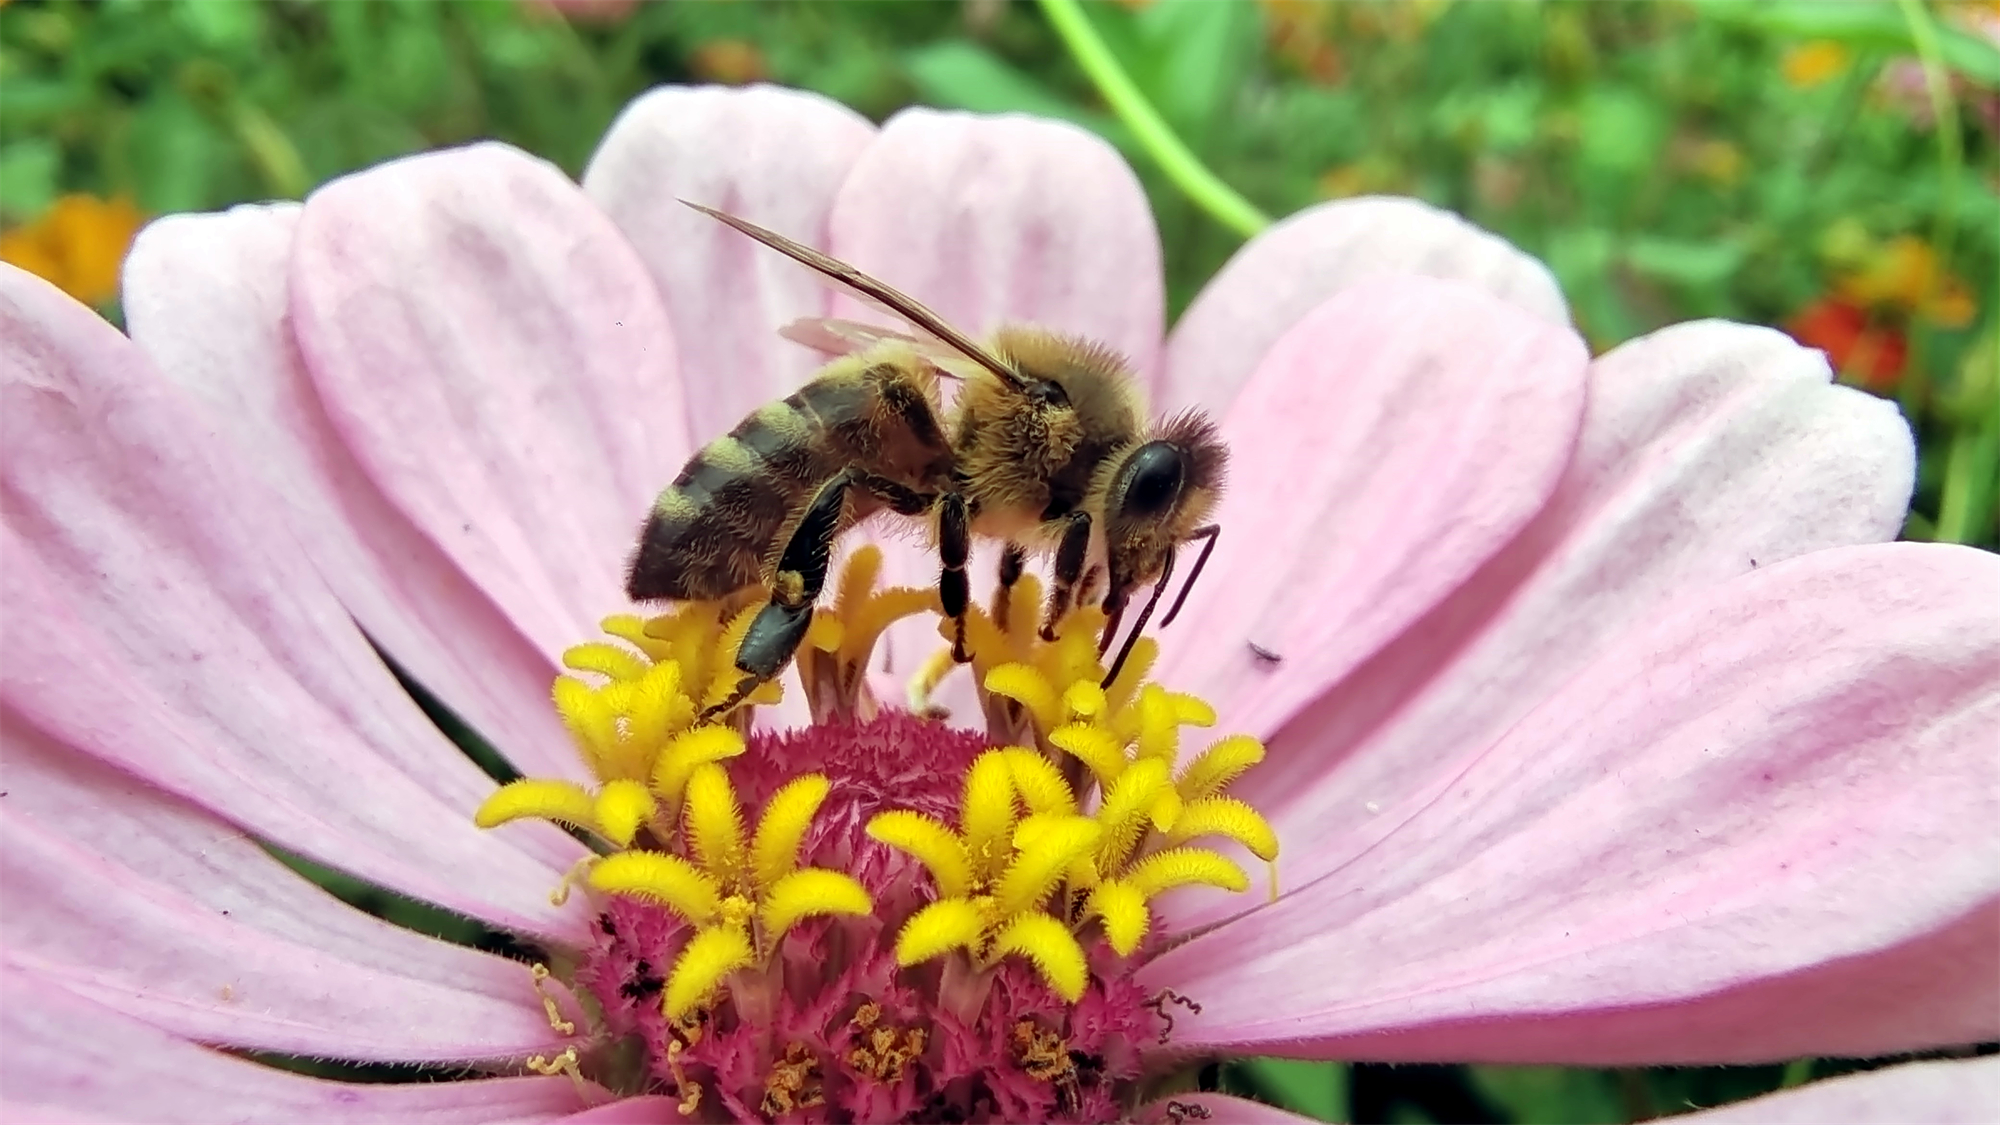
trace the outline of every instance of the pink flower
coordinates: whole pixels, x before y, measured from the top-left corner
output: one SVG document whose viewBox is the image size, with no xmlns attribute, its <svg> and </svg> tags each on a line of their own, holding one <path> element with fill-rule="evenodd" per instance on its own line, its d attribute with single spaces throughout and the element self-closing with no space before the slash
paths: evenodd
<svg viewBox="0 0 2000 1125">
<path fill-rule="evenodd" d="M 1912 485 L 1911 436 L 1891 405 L 1831 384 L 1824 359 L 1771 331 L 1717 322 L 1677 326 L 1590 360 L 1545 269 L 1493 237 L 1409 200 L 1337 202 L 1292 217 L 1249 244 L 1164 337 L 1159 241 L 1132 173 L 1100 142 L 1060 124 L 909 111 L 882 128 L 801 93 L 659 90 L 626 111 L 578 189 L 549 166 L 497 145 L 411 158 L 333 182 L 305 203 L 163 219 L 142 233 L 126 271 L 129 342 L 52 288 L 10 268 L 0 278 L 5 600 L 1 1099 L 9 1119 L 240 1119 L 665 1120 L 676 1100 L 644 1096 L 586 1110 L 565 1076 L 363 1087 L 284 1073 L 200 1045 L 369 1061 L 466 1062 L 506 1075 L 577 1045 L 551 1021 L 580 1009 L 517 962 L 419 937 L 348 909 L 297 878 L 255 839 L 485 921 L 547 951 L 599 949 L 594 906 L 548 899 L 583 849 L 546 825 L 472 826 L 494 785 L 427 722 L 376 655 L 377 647 L 532 777 L 586 777 L 548 695 L 559 655 L 623 605 L 619 571 L 641 514 L 698 443 L 801 382 L 817 361 L 773 329 L 838 309 L 804 272 L 671 200 L 694 198 L 825 247 L 977 331 L 1010 317 L 1089 334 L 1131 355 L 1161 411 L 1198 403 L 1216 413 L 1234 450 L 1220 546 L 1151 675 L 1214 702 L 1221 728 L 1262 738 L 1269 755 L 1231 790 L 1265 815 L 1283 846 L 1276 903 L 1191 894 L 1159 900 L 1156 928 L 1192 936 L 1119 979 L 1194 999 L 1146 1068 L 1214 1054 L 1634 1065 L 1880 1054 L 2000 1038 L 2000 787 L 1991 738 L 2000 714 L 2000 560 L 1966 548 L 1892 543 Z M 936 642 L 922 622 L 893 634 L 877 674 L 907 676 Z M 890 560 L 913 581 L 931 565 L 912 549 Z M 1222 1118 L 1255 1108 L 1202 1098 Z"/>
</svg>

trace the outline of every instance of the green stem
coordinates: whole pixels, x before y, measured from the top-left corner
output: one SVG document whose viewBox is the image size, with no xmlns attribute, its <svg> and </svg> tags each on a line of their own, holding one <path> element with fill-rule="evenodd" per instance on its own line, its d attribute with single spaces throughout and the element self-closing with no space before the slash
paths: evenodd
<svg viewBox="0 0 2000 1125">
<path fill-rule="evenodd" d="M 1924 74 L 1938 140 L 1939 169 L 1942 181 L 1930 244 L 1937 264 L 1919 300 L 1919 309 L 1942 282 L 1955 233 L 1956 199 L 1963 157 L 1956 102 L 1949 89 L 1949 74 L 1935 24 L 1921 0 L 1899 0 L 1899 7 L 1910 32 Z M 1927 371 L 1922 360 L 1922 337 L 1915 331 L 1910 332 L 1911 352 L 1897 398 L 1906 415 L 1912 418 L 1923 405 L 1928 385 Z"/>
<path fill-rule="evenodd" d="M 1114 112 L 1126 124 L 1145 151 L 1188 198 L 1222 224 L 1248 238 L 1270 225 L 1271 219 L 1213 174 L 1171 129 L 1138 88 L 1088 20 L 1077 0 L 1041 0 L 1042 9 L 1069 51 Z"/>
</svg>

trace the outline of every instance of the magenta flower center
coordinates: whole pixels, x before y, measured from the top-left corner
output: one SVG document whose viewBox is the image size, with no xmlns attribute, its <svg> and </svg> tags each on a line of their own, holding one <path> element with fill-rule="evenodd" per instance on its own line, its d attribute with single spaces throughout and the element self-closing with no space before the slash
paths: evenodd
<svg viewBox="0 0 2000 1125">
<path fill-rule="evenodd" d="M 754 609 L 695 604 L 658 618 L 608 618 L 614 639 L 571 648 L 552 696 L 597 784 L 530 778 L 502 786 L 477 813 L 486 828 L 533 816 L 581 829 L 598 847 L 569 877 L 589 895 L 591 943 L 535 968 L 555 1026 L 573 1045 L 527 1065 L 624 1093 L 672 1095 L 686 1118 L 725 1121 L 1112 1121 L 1131 1113 L 1185 998 L 1141 990 L 1133 974 L 1172 939 L 1155 928 L 1152 899 L 1197 884 L 1241 893 L 1251 882 L 1239 860 L 1195 841 L 1213 838 L 1271 864 L 1278 844 L 1261 815 L 1222 791 L 1264 753 L 1256 739 L 1231 735 L 1182 761 L 1180 729 L 1214 723 L 1207 703 L 1142 681 L 1157 650 L 1142 640 L 1120 677 L 1106 684 L 1096 641 L 1104 616 L 1094 608 L 1072 612 L 1052 642 L 1037 637 L 1033 578 L 1015 587 L 1017 632 L 977 611 L 967 628 L 985 733 L 879 707 L 862 674 L 875 639 L 891 619 L 936 608 L 929 591 L 872 590 L 879 555 L 864 547 L 850 564 L 834 608 L 820 610 L 796 663 L 815 722 L 803 731 L 746 737 L 748 706 L 713 724 L 698 717 L 737 690 L 733 654 Z M 562 1019 L 549 976 L 590 1000 L 584 1021 Z M 916 695 L 951 665 L 926 664 Z M 777 685 L 749 694 L 750 705 L 771 701 Z"/>
</svg>

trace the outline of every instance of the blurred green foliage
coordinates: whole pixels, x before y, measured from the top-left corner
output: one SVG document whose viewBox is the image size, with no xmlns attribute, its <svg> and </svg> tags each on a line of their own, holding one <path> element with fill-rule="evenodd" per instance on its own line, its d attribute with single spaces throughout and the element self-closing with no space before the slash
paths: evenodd
<svg viewBox="0 0 2000 1125">
<path fill-rule="evenodd" d="M 1833 355 L 1846 378 L 1898 399 L 1918 430 L 1923 458 L 1911 532 L 1992 545 L 2000 486 L 2000 175 L 2000 50 L 1978 29 L 2000 27 L 2000 5 L 1858 2 L 1344 3 L 1162 1 L 1083 6 L 1090 27 L 1156 114 L 1208 169 L 1270 216 L 1357 193 L 1406 193 L 1463 213 L 1549 262 L 1583 331 L 1600 350 L 1672 322 L 1706 316 L 1788 326 Z M 300 195 L 342 172 L 423 149 L 498 136 L 577 172 L 625 101 L 655 83 L 768 80 L 821 91 L 879 120 L 912 103 L 1062 117 L 1098 132 L 1127 155 L 1147 185 L 1161 228 L 1177 313 L 1242 239 L 1164 174 L 1144 131 L 1112 111 L 1042 10 L 1021 0 L 663 3 L 587 18 L 516 0 L 237 3 L 232 0 L 17 0 L 0 8 L 0 225 L 30 224 L 66 192 L 130 196 L 149 214 Z M 1211 1083 L 1329 1120 L 1631 1121 L 1741 1098 L 1835 1069 L 1825 1061 L 1780 1068 L 1622 1069 L 1352 1066 L 1251 1059 L 1210 1072 Z M 406 924 L 505 952 L 504 939 L 321 871 L 337 893 Z"/>
</svg>

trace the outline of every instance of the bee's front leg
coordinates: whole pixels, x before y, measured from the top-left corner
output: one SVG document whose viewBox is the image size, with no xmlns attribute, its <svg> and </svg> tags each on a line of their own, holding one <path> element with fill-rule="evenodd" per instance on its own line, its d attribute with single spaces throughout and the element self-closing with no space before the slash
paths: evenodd
<svg viewBox="0 0 2000 1125">
<path fill-rule="evenodd" d="M 1060 539 L 1053 567 L 1053 583 L 1041 631 L 1042 640 L 1054 641 L 1056 627 L 1068 612 L 1086 561 L 1093 522 L 1087 511 L 1074 511 L 1067 516 L 1067 524 Z"/>
<path fill-rule="evenodd" d="M 992 608 L 992 615 L 996 625 L 1004 632 L 1008 629 L 1012 590 L 1024 573 L 1026 558 L 1026 547 L 1011 541 L 1005 545 L 998 569 L 998 582 Z"/>
</svg>

